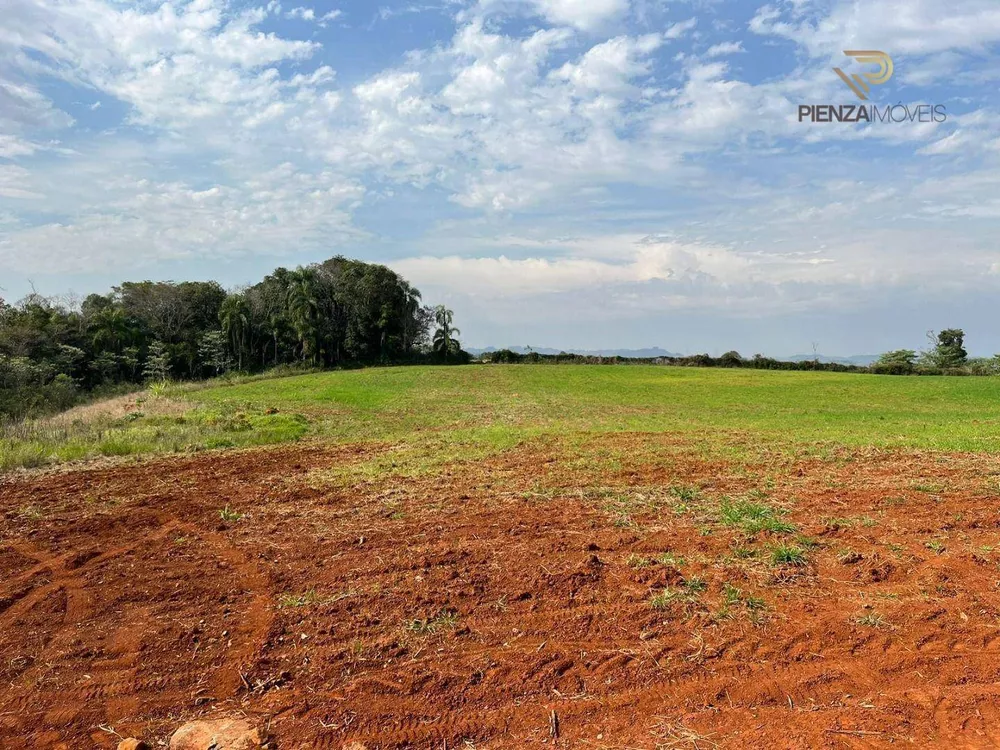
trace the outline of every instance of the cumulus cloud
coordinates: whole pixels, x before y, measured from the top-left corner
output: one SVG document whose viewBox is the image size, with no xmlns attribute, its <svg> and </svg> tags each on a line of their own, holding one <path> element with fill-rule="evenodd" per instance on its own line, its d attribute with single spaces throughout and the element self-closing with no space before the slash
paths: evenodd
<svg viewBox="0 0 1000 750">
<path fill-rule="evenodd" d="M 290 10 L 285 14 L 286 18 L 297 19 L 311 21 L 316 19 L 315 12 L 312 8 L 296 7 Z"/>
<path fill-rule="evenodd" d="M 137 8 L 118 9 L 104 3 L 75 0 L 65 3 L 13 0 L 5 12 L 5 33 L 0 33 L 0 47 L 18 55 L 27 50 L 41 56 L 41 71 L 77 84 L 101 90 L 132 105 L 134 120 L 143 124 L 179 127 L 197 119 L 244 120 L 271 106 L 280 95 L 274 64 L 309 58 L 319 47 L 313 42 L 284 39 L 255 30 L 268 14 L 260 8 L 226 16 L 223 0 L 190 0 L 173 5 L 165 3 L 149 13 Z M 14 92 L 37 113 L 49 112 L 31 91 L 22 89 Z M 44 12 L 44 23 L 37 14 Z"/>
<path fill-rule="evenodd" d="M 286 12 L 285 17 L 291 19 L 296 19 L 306 21 L 316 21 L 319 25 L 324 26 L 329 22 L 341 17 L 342 11 L 338 9 L 332 10 L 321 15 L 317 15 L 315 9 L 300 6 L 293 8 Z"/>
<path fill-rule="evenodd" d="M 836 0 L 829 12 L 816 15 L 813 2 L 792 3 L 787 11 L 772 4 L 762 6 L 750 23 L 749 28 L 756 33 L 787 38 L 802 46 L 814 57 L 838 54 L 845 49 L 884 49 L 896 54 L 921 55 L 949 50 L 982 51 L 990 44 L 1000 41 L 1000 7 L 992 0 L 956 0 L 952 2 L 937 0 Z"/>
<path fill-rule="evenodd" d="M 85 272 L 105 264 L 120 265 L 125 258 L 132 266 L 167 259 L 199 259 L 261 253 L 279 255 L 294 249 L 316 247 L 365 236 L 352 225 L 351 213 L 365 193 L 360 185 L 344 181 L 330 173 L 312 174 L 284 164 L 244 182 L 197 187 L 185 182 L 156 182 L 128 175 L 117 177 L 106 175 L 100 205 L 78 211 L 72 221 L 23 226 L 0 237 L 0 265 L 27 273 L 42 267 L 58 265 L 61 269 Z M 17 181 L 27 181 L 27 169 L 0 169 L 0 196 L 29 198 L 38 196 L 16 187 Z"/>
<path fill-rule="evenodd" d="M 51 101 L 36 88 L 26 83 L 18 83 L 0 78 L 0 131 L 12 139 L 17 134 L 39 133 L 45 131 L 55 131 L 73 126 L 74 118 L 55 107 Z"/>
<path fill-rule="evenodd" d="M 711 57 L 719 57 L 737 53 L 744 52 L 742 42 L 725 42 L 713 45 L 706 50 L 706 56 Z"/>
<path fill-rule="evenodd" d="M 553 23 L 569 25 L 585 30 L 594 30 L 611 20 L 617 19 L 623 16 L 629 9 L 629 0 L 534 0 L 539 12 Z"/>
<path fill-rule="evenodd" d="M 686 242 L 657 236 L 612 235 L 546 243 L 545 249 L 554 256 L 423 256 L 394 261 L 392 266 L 427 289 L 446 290 L 456 300 L 492 300 L 498 304 L 499 315 L 516 314 L 517 307 L 569 311 L 579 323 L 598 320 L 607 315 L 642 315 L 657 311 L 713 311 L 746 314 L 838 309 L 846 302 L 868 299 L 873 290 L 897 290 L 901 295 L 924 287 L 928 272 L 936 274 L 938 288 L 988 289 L 996 258 L 987 246 L 967 241 L 961 243 L 964 263 L 958 266 L 949 257 L 936 251 L 939 234 L 881 229 L 860 238 L 843 235 L 837 243 L 806 251 L 758 243 L 725 245 Z M 524 249 L 538 243 L 512 240 Z"/>
<path fill-rule="evenodd" d="M 692 18 L 679 22 L 675 23 L 668 27 L 664 34 L 665 38 L 673 40 L 681 38 L 697 26 L 697 18 Z"/>
<path fill-rule="evenodd" d="M 502 255 L 498 257 L 422 257 L 396 261 L 394 265 L 413 278 L 456 286 L 472 294 L 502 296 L 569 292 L 587 287 L 608 286 L 656 281 L 679 281 L 707 274 L 722 282 L 731 282 L 743 278 L 749 267 L 748 261 L 727 248 L 717 246 L 687 245 L 651 237 L 616 236 L 563 245 L 565 250 L 587 251 L 587 245 L 616 243 L 624 259 L 616 262 L 607 259 L 586 257 L 530 258 L 512 259 Z M 462 288 L 454 283 L 462 278 Z"/>
<path fill-rule="evenodd" d="M 575 28 L 584 32 L 595 32 L 624 19 L 630 8 L 630 0 L 479 0 L 471 12 L 458 14 L 461 19 L 468 20 L 501 13 L 534 15 L 544 19 L 552 24 Z"/>
</svg>

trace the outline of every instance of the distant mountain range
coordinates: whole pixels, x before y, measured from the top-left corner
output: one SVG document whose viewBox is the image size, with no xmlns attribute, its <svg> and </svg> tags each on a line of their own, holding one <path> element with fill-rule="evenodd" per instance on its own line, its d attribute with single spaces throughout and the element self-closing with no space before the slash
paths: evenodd
<svg viewBox="0 0 1000 750">
<path fill-rule="evenodd" d="M 524 355 L 530 351 L 545 355 L 556 355 L 562 353 L 575 354 L 585 356 L 617 356 L 627 358 L 642 358 L 673 357 L 684 356 L 657 347 L 640 349 L 604 349 L 596 350 L 568 349 L 562 350 L 544 347 L 531 347 L 512 346 L 508 347 L 491 347 L 480 349 L 470 347 L 465 350 L 475 356 L 496 351 L 502 348 Z"/>
<path fill-rule="evenodd" d="M 609 349 L 587 350 L 570 348 L 563 350 L 545 347 L 536 347 L 510 346 L 505 348 L 520 354 L 524 354 L 530 351 L 545 355 L 553 355 L 565 353 L 587 356 L 616 356 L 626 358 L 637 358 L 680 357 L 685 355 L 670 351 L 657 347 L 638 349 Z M 807 354 L 798 354 L 785 357 L 775 357 L 779 360 L 798 362 L 816 359 L 821 362 L 863 366 L 871 364 L 878 359 L 878 355 L 855 355 L 847 357 Z M 467 351 L 474 356 L 497 351 L 499 347 L 476 348 L 468 346 Z"/>
</svg>

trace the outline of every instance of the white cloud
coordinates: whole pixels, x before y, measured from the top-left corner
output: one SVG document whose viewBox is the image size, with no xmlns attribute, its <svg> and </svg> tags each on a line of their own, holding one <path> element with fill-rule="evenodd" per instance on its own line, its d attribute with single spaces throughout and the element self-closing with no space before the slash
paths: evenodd
<svg viewBox="0 0 1000 750">
<path fill-rule="evenodd" d="M 981 109 L 966 114 L 953 117 L 954 131 L 919 149 L 918 153 L 925 155 L 960 155 L 978 160 L 985 154 L 1000 154 L 1000 113 L 993 110 Z"/>
<path fill-rule="evenodd" d="M 750 29 L 756 33 L 785 37 L 806 48 L 811 55 L 819 57 L 839 54 L 846 49 L 883 49 L 895 55 L 921 55 L 951 50 L 984 51 L 987 45 L 1000 41 L 1000 8 L 994 0 L 954 0 L 948 3 L 937 0 L 837 0 L 830 11 L 816 20 L 802 12 L 809 3 L 796 4 L 788 14 L 771 5 L 762 6 L 750 24 Z"/>
<path fill-rule="evenodd" d="M 10 230 L 0 241 L 0 266 L 26 272 L 57 266 L 64 271 L 89 271 L 107 264 L 136 266 L 165 259 L 197 259 L 241 254 L 278 254 L 310 247 L 328 247 L 327 243 L 361 238 L 364 233 L 353 227 L 350 214 L 364 194 L 364 188 L 329 173 L 310 174 L 286 164 L 241 183 L 219 184 L 198 188 L 183 182 L 156 182 L 127 175 L 113 178 L 109 175 L 97 204 L 77 211 L 70 221 L 57 221 Z M 16 168 L 0 169 L 0 196 L 27 198 L 38 197 L 29 190 L 18 190 L 17 183 L 27 181 L 27 171 Z"/>
<path fill-rule="evenodd" d="M 22 156 L 29 156 L 41 149 L 38 145 L 32 142 L 16 137 L 18 136 L 0 134 L 0 158 L 13 159 Z"/>
<path fill-rule="evenodd" d="M 706 57 L 718 57 L 743 52 L 745 51 L 741 42 L 725 42 L 713 45 L 706 51 Z"/>
<path fill-rule="evenodd" d="M 554 23 L 573 26 L 585 30 L 595 30 L 608 22 L 622 17 L 629 9 L 629 0 L 533 0 L 541 14 Z"/>
<path fill-rule="evenodd" d="M 555 77 L 568 82 L 578 91 L 594 91 L 609 95 L 623 92 L 632 88 L 631 80 L 649 72 L 648 56 L 661 45 L 660 35 L 651 34 L 636 38 L 618 37 L 594 46 L 576 63 L 568 63 L 554 73 Z"/>
<path fill-rule="evenodd" d="M 34 87 L 25 83 L 18 83 L 0 78 L 0 132 L 13 133 L 37 132 L 43 130 L 56 130 L 72 126 L 74 121 L 72 117 L 54 107 L 51 101 Z M 0 53 L 4 48 L 0 44 Z"/>
<path fill-rule="evenodd" d="M 0 164 L 0 197 L 16 199 L 36 199 L 44 197 L 32 188 L 30 182 L 31 175 L 29 171 L 20 166 Z M 30 257 L 30 253 L 26 253 L 26 257 Z"/>
<path fill-rule="evenodd" d="M 299 6 L 291 9 L 284 14 L 286 18 L 314 22 L 323 27 L 328 23 L 342 16 L 343 12 L 338 9 L 331 10 L 322 15 L 317 16 L 315 9 Z"/>
<path fill-rule="evenodd" d="M 471 13 L 460 14 L 460 19 L 469 21 L 497 12 L 516 13 L 520 12 L 540 16 L 553 24 L 571 27 L 587 32 L 595 32 L 615 22 L 622 20 L 628 12 L 630 5 L 629 0 L 479 0 Z"/>
<path fill-rule="evenodd" d="M 667 39 L 673 40 L 681 38 L 697 26 L 697 18 L 692 18 L 687 20 L 673 24 L 665 31 L 664 36 Z"/>
<path fill-rule="evenodd" d="M 841 309 L 894 289 L 902 295 L 922 287 L 933 277 L 935 289 L 988 289 L 997 261 L 988 246 L 965 240 L 953 249 L 961 252 L 963 263 L 955 264 L 955 256 L 937 251 L 943 235 L 932 231 L 880 229 L 857 236 L 843 236 L 816 249 L 779 248 L 771 243 L 743 243 L 727 245 L 689 242 L 656 236 L 606 235 L 541 244 L 520 238 L 507 238 L 519 256 L 423 256 L 393 261 L 392 266 L 420 286 L 445 295 L 463 307 L 477 300 L 481 311 L 500 320 L 511 317 L 519 321 L 525 310 L 548 310 L 551 315 L 584 325 L 612 316 L 640 317 L 659 311 L 719 312 L 756 315 Z M 534 247 L 548 254 L 522 257 Z M 1000 212 L 1000 201 L 995 201 L 992 210 Z"/>
<path fill-rule="evenodd" d="M 725 283 L 742 280 L 751 263 L 727 248 L 662 241 L 654 237 L 615 236 L 590 241 L 564 244 L 565 249 L 581 251 L 586 254 L 597 246 L 617 245 L 618 256 L 625 258 L 617 262 L 589 257 L 530 258 L 512 259 L 505 256 L 468 258 L 458 256 L 413 258 L 394 262 L 394 266 L 410 277 L 428 282 L 432 280 L 478 295 L 502 296 L 568 292 L 584 288 L 656 281 L 680 281 L 706 273 Z"/>
<path fill-rule="evenodd" d="M 289 10 L 286 14 L 286 18 L 293 19 L 299 19 L 308 21 L 312 21 L 316 19 L 314 8 L 296 7 Z"/>
<path fill-rule="evenodd" d="M 309 58 L 319 47 L 313 42 L 282 39 L 255 29 L 266 17 L 266 11 L 257 9 L 226 17 L 223 0 L 190 0 L 173 5 L 167 2 L 149 13 L 136 8 L 116 9 L 103 3 L 74 0 L 67 2 L 9 0 L 15 7 L 8 9 L 7 33 L 0 32 L 0 50 L 29 50 L 46 56 L 49 62 L 38 63 L 45 72 L 105 92 L 134 106 L 134 120 L 146 125 L 180 127 L 194 120 L 213 118 L 235 122 L 254 117 L 255 111 L 265 111 L 280 95 L 274 64 Z M 35 12 L 45 12 L 45 23 L 39 22 Z M 39 112 L 42 105 L 35 100 L 34 107 Z"/>
</svg>

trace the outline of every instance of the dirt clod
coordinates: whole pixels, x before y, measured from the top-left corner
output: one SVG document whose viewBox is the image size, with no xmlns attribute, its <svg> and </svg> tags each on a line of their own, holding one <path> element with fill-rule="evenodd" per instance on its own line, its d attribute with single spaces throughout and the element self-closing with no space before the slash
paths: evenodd
<svg viewBox="0 0 1000 750">
<path fill-rule="evenodd" d="M 184 725 L 174 733 L 169 744 L 169 750 L 260 750 L 264 742 L 259 731 L 251 726 L 247 721 L 239 719 L 224 719 L 215 721 L 197 721 Z"/>
</svg>

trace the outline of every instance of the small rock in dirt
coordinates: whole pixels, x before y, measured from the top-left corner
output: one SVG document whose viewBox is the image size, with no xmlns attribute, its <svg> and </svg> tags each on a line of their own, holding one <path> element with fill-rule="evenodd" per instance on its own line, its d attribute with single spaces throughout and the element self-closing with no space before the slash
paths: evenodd
<svg viewBox="0 0 1000 750">
<path fill-rule="evenodd" d="M 341 750 L 368 750 L 367 746 L 359 742 L 354 742 L 343 746 Z"/>
<path fill-rule="evenodd" d="M 169 743 L 169 750 L 259 750 L 264 744 L 264 739 L 259 731 L 242 719 L 224 719 L 216 721 L 197 721 L 186 724 L 175 732 Z"/>
<path fill-rule="evenodd" d="M 151 750 L 148 744 L 140 740 L 133 738 L 128 738 L 120 742 L 117 747 L 117 750 Z"/>
</svg>

